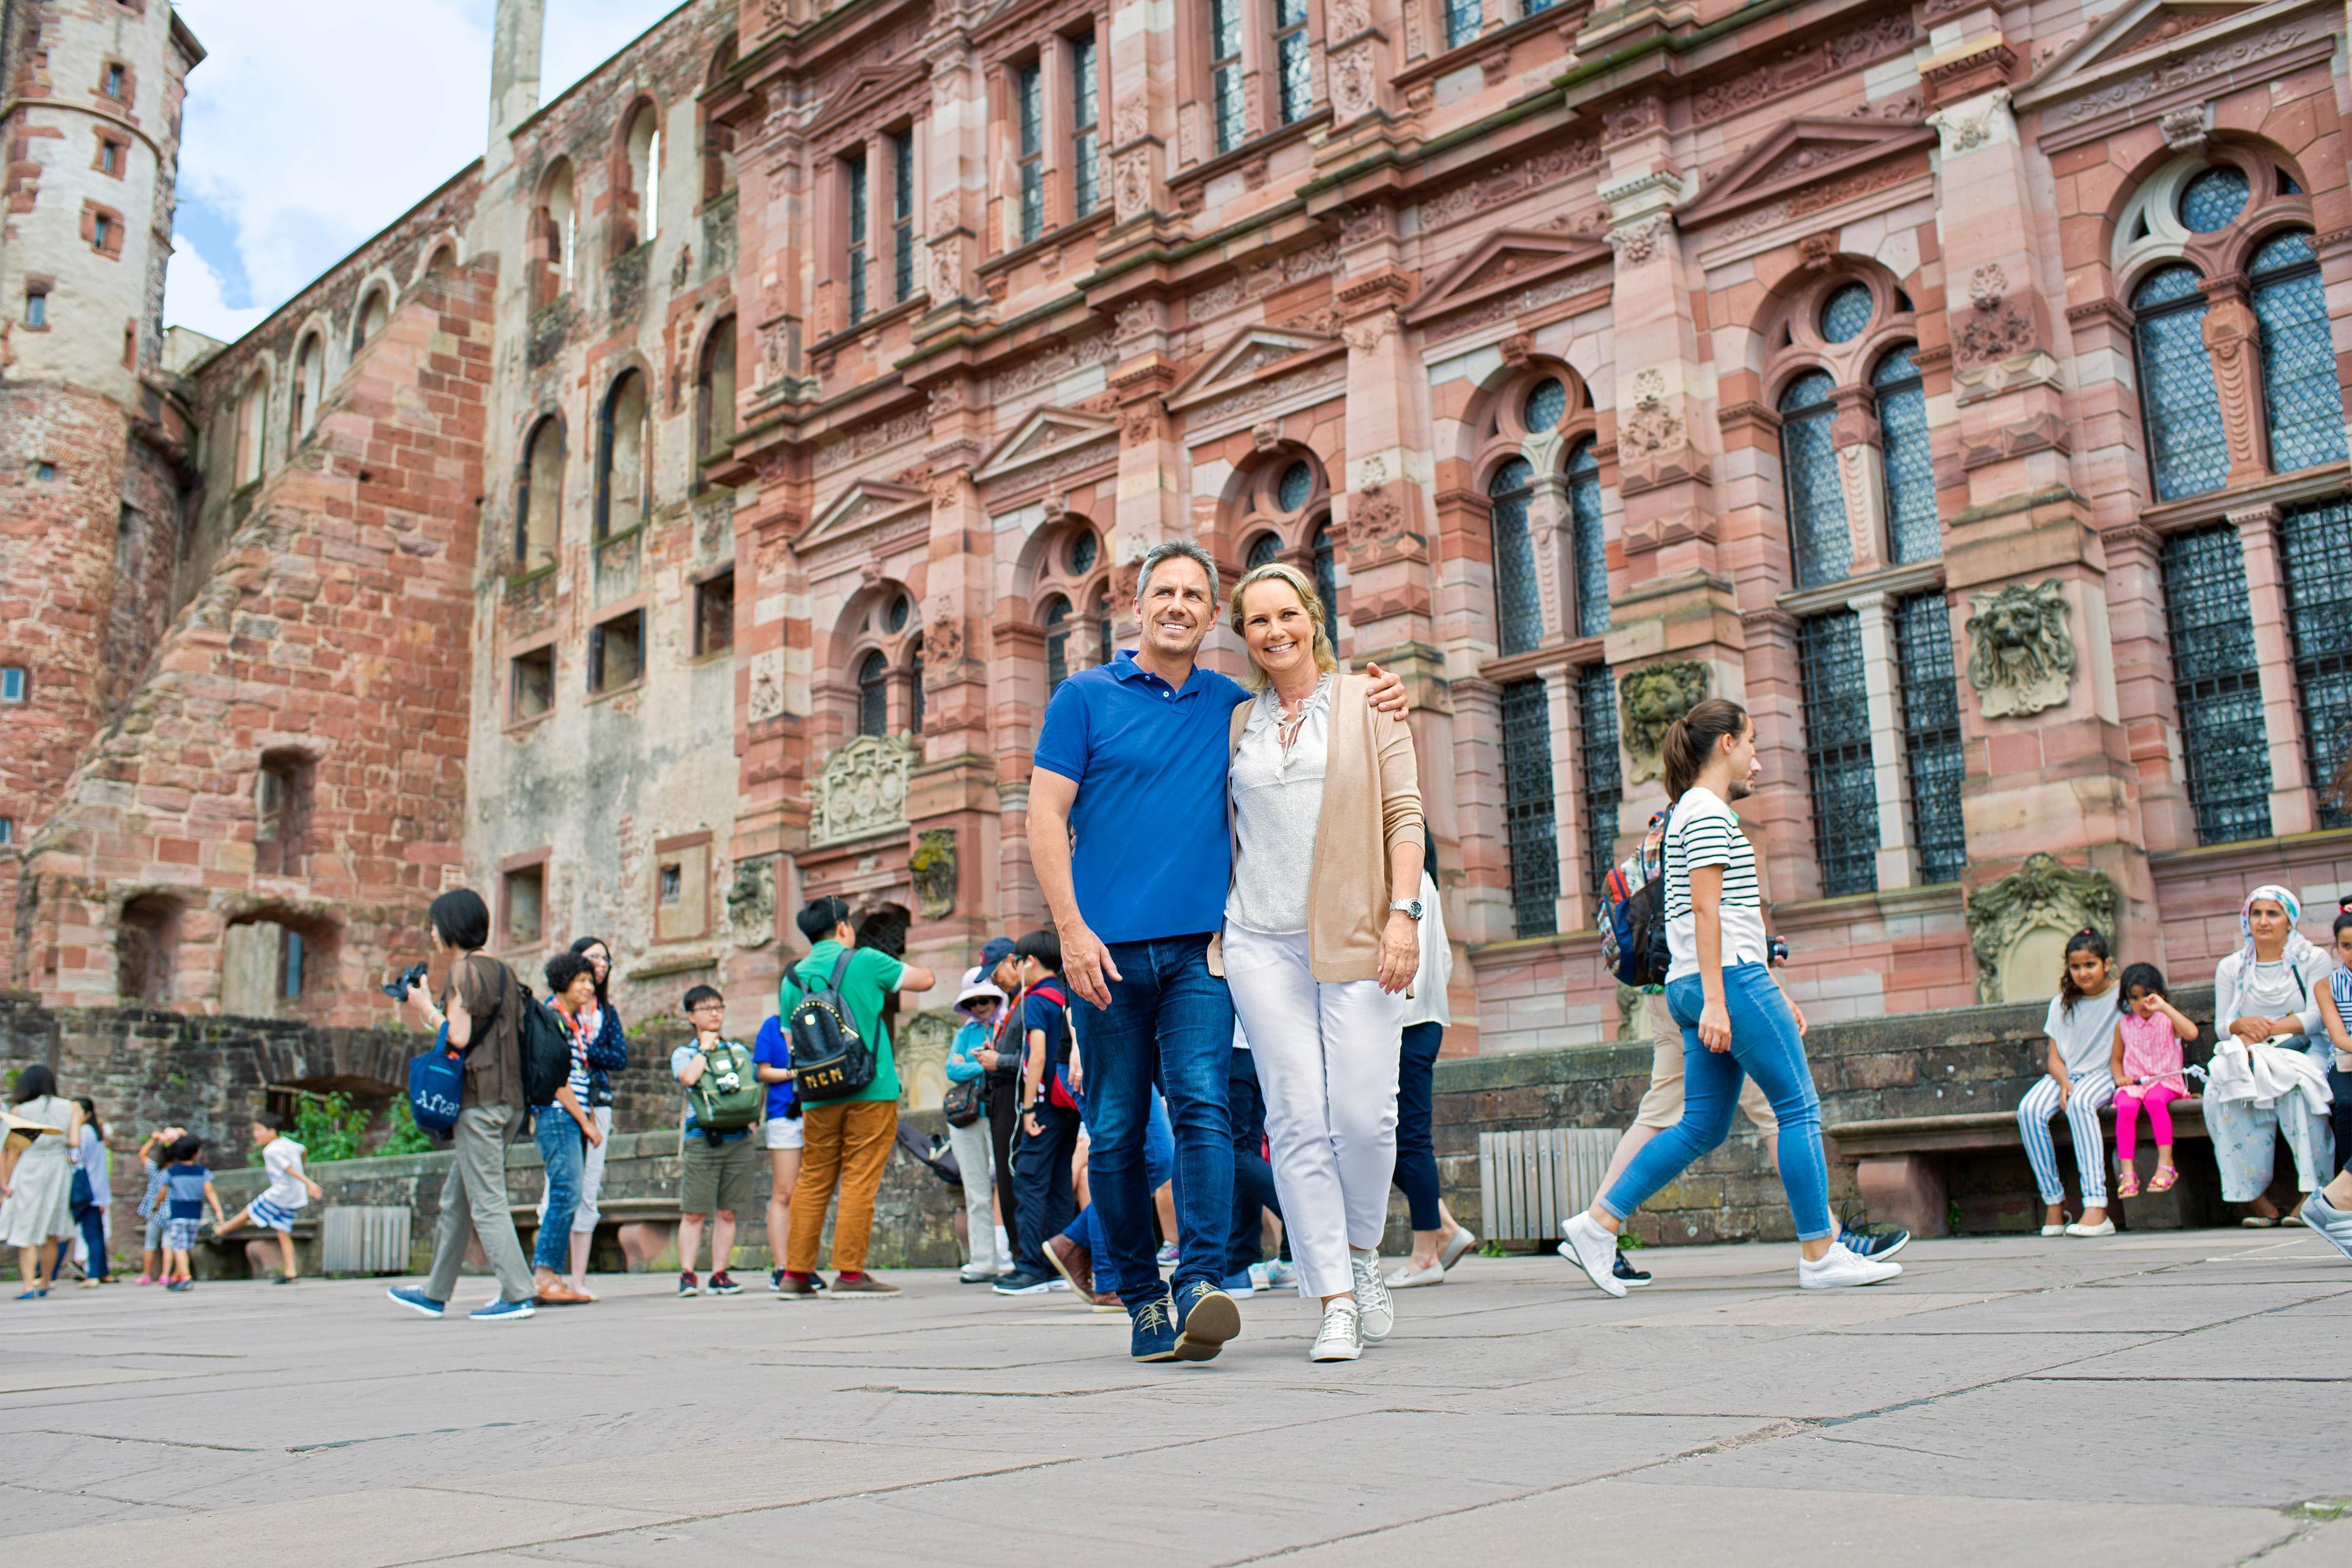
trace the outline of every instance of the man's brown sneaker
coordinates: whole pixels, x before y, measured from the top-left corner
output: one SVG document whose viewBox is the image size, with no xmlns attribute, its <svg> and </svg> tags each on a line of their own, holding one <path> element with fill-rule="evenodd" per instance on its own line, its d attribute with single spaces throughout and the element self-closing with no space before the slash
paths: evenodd
<svg viewBox="0 0 2352 1568">
<path fill-rule="evenodd" d="M 830 1291 L 835 1296 L 854 1295 L 893 1296 L 900 1294 L 900 1288 L 866 1273 L 841 1273 L 836 1275 Z"/>
</svg>

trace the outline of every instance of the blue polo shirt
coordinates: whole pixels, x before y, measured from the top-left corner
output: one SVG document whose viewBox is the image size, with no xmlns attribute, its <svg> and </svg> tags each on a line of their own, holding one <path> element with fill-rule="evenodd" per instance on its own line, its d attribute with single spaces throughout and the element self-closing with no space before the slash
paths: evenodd
<svg viewBox="0 0 2352 1568">
<path fill-rule="evenodd" d="M 1080 912 L 1096 934 L 1107 942 L 1135 942 L 1214 931 L 1222 925 L 1232 863 L 1227 808 L 1231 711 L 1251 696 L 1238 682 L 1196 665 L 1181 690 L 1137 665 L 1131 650 L 1120 650 L 1109 664 L 1072 674 L 1055 689 L 1041 726 L 1034 763 L 1078 784 L 1072 813 L 1074 887 Z"/>
</svg>

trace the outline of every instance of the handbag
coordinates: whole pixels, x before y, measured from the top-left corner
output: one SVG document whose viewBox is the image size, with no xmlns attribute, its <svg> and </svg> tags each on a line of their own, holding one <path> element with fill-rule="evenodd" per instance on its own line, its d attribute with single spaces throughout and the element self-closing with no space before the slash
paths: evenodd
<svg viewBox="0 0 2352 1568">
<path fill-rule="evenodd" d="M 975 1078 L 950 1084 L 942 1099 L 941 1109 L 944 1118 L 951 1127 L 969 1127 L 981 1121 L 986 1110 L 986 1096 L 982 1078 Z"/>
<path fill-rule="evenodd" d="M 77 1168 L 72 1173 L 69 1193 L 69 1207 L 77 1215 L 96 1205 L 93 1188 L 89 1173 Z"/>
<path fill-rule="evenodd" d="M 463 1055 L 447 1045 L 447 1027 L 446 1021 L 439 1028 L 434 1048 L 411 1061 L 408 1071 L 408 1091 L 413 1118 L 419 1128 L 435 1136 L 447 1136 L 457 1121 L 463 1089 Z"/>
</svg>

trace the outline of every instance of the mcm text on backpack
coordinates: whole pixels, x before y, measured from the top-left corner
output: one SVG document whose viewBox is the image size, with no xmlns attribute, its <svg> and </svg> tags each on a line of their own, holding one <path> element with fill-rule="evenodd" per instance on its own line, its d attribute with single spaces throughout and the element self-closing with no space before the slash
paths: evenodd
<svg viewBox="0 0 2352 1568">
<path fill-rule="evenodd" d="M 783 1013 L 783 1031 L 790 1048 L 796 1094 L 803 1102 L 822 1102 L 847 1099 L 872 1086 L 878 1066 L 875 1048 L 864 1039 L 839 992 L 855 950 L 844 948 L 824 985 L 807 990 Z M 805 973 L 787 976 L 805 983 Z"/>
</svg>

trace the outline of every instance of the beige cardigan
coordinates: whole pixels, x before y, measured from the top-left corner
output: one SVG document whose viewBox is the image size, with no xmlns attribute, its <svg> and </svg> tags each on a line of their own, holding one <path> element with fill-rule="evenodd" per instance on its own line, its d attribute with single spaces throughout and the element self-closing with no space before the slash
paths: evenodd
<svg viewBox="0 0 2352 1568">
<path fill-rule="evenodd" d="M 1375 712 L 1366 699 L 1370 682 L 1362 676 L 1342 672 L 1334 682 L 1328 729 L 1328 747 L 1310 889 L 1309 965 L 1317 981 L 1335 984 L 1377 978 L 1382 935 L 1390 915 L 1389 849 L 1401 841 L 1423 842 L 1424 826 L 1412 736 L 1405 721 Z M 1236 752 L 1251 709 L 1246 703 L 1234 709 L 1228 744 Z M 1208 957 L 1211 973 L 1223 975 L 1221 938 L 1212 940 Z"/>
</svg>

